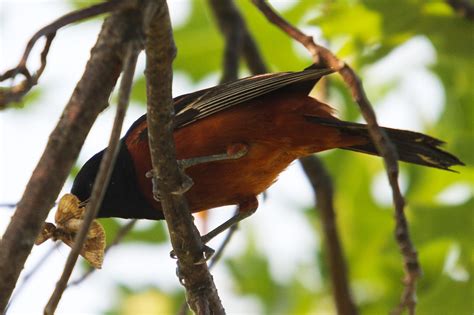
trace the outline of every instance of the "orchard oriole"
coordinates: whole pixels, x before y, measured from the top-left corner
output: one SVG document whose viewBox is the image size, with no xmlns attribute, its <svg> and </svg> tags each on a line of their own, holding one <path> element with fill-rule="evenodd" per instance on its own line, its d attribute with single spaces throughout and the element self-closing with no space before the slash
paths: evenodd
<svg viewBox="0 0 474 315">
<path fill-rule="evenodd" d="M 197 212 L 225 205 L 239 205 L 239 211 L 236 216 L 203 238 L 205 242 L 221 231 L 255 211 L 258 205 L 257 196 L 271 186 L 279 174 L 294 160 L 313 153 L 336 148 L 378 155 L 365 124 L 342 121 L 333 116 L 333 108 L 307 95 L 318 80 L 332 70 L 310 68 L 298 72 L 289 72 L 258 75 L 181 96 L 175 98 L 174 138 L 176 145 L 177 158 L 181 161 L 194 184 L 186 194 L 190 211 Z M 98 217 L 116 217 L 160 220 L 164 218 L 160 202 L 153 198 L 151 181 L 146 175 L 152 168 L 150 158 L 146 118 L 144 114 L 130 128 L 121 141 L 120 150 Z M 443 169 L 463 164 L 458 158 L 440 149 L 441 141 L 420 133 L 388 128 L 383 128 L 396 147 L 401 161 Z M 71 192 L 83 202 L 90 197 L 92 187 L 104 150 L 92 157 L 82 168 L 75 178 Z"/>
</svg>

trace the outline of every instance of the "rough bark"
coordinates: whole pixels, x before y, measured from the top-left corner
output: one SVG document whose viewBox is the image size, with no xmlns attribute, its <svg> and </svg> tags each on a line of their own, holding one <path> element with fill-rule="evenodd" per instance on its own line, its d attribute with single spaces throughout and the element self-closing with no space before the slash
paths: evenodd
<svg viewBox="0 0 474 315">
<path fill-rule="evenodd" d="M 105 21 L 96 44 L 92 50 L 90 59 L 83 74 L 63 112 L 58 124 L 52 132 L 44 152 L 33 173 L 8 227 L 0 243 L 0 293 L 0 310 L 4 310 L 14 288 L 20 273 L 29 254 L 36 238 L 67 177 L 77 157 L 87 135 L 98 114 L 108 105 L 108 100 L 121 71 L 126 39 L 135 36 L 136 31 L 128 26 L 139 24 L 131 21 L 136 19 L 136 14 L 130 10 L 114 14 Z"/>
</svg>

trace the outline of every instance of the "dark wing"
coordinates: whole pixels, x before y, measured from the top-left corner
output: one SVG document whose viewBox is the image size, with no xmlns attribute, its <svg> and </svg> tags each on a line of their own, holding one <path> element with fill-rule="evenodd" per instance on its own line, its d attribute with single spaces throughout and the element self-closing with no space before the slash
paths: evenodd
<svg viewBox="0 0 474 315">
<path fill-rule="evenodd" d="M 174 126 L 177 129 L 218 112 L 252 99 L 262 96 L 282 88 L 289 87 L 295 90 L 299 90 L 303 93 L 309 93 L 314 84 L 322 77 L 333 72 L 331 69 L 317 69 L 311 67 L 299 72 L 292 72 L 272 73 L 253 76 L 241 79 L 236 81 L 183 95 L 174 98 L 175 119 Z M 125 137 L 126 139 L 140 125 L 146 121 L 146 114 L 135 121 L 129 129 Z M 146 127 L 139 132 L 146 137 L 147 131 Z"/>
<path fill-rule="evenodd" d="M 299 72 L 288 72 L 264 74 L 249 77 L 225 84 L 188 94 L 175 98 L 175 109 L 176 113 L 175 120 L 175 128 L 180 128 L 201 119 L 234 106 L 285 87 L 306 82 L 312 83 L 308 93 L 313 85 L 322 77 L 333 72 L 331 69 L 317 69 L 309 68 Z"/>
</svg>

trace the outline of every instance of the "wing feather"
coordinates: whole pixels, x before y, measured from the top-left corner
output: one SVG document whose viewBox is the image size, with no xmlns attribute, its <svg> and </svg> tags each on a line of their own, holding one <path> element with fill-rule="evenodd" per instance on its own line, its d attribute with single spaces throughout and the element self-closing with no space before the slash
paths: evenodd
<svg viewBox="0 0 474 315">
<path fill-rule="evenodd" d="M 175 128 L 180 128 L 223 110 L 261 96 L 293 84 L 305 82 L 311 80 L 316 81 L 325 75 L 334 72 L 330 69 L 317 69 L 310 68 L 297 72 L 288 72 L 265 74 L 249 77 L 201 91 L 190 94 L 194 97 L 184 97 L 176 108 L 177 112 L 175 118 Z"/>
</svg>

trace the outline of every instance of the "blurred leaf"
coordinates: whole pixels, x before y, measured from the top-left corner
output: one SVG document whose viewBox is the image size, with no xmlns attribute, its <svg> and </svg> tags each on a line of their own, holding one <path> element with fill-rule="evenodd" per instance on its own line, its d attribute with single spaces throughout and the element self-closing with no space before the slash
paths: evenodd
<svg viewBox="0 0 474 315">
<path fill-rule="evenodd" d="M 300 70 L 305 68 L 312 63 L 310 54 L 303 49 L 303 57 L 297 52 L 296 47 L 303 48 L 300 44 L 289 38 L 286 34 L 270 23 L 250 1 L 237 1 L 238 4 L 241 9 L 250 30 L 256 41 L 267 64 L 271 71 L 277 71 Z M 316 8 L 316 2 L 309 0 L 297 1 L 289 9 L 280 12 L 284 18 L 294 24 L 298 25 L 304 22 L 305 15 Z"/>
<path fill-rule="evenodd" d="M 72 168 L 70 172 L 69 177 L 71 180 L 75 180 L 74 179 L 77 175 L 79 172 L 81 168 L 79 165 L 75 164 Z"/>
<path fill-rule="evenodd" d="M 210 15 L 208 7 L 199 0 L 193 0 L 193 6 L 191 16 L 187 23 L 175 29 L 175 39 L 178 50 L 178 55 L 174 64 L 176 69 L 189 74 L 192 79 L 196 81 L 213 72 L 220 71 L 222 62 L 224 43 L 222 37 Z M 249 1 L 240 1 L 236 3 L 241 9 L 249 28 L 267 62 L 276 71 L 299 70 L 311 65 L 310 54 L 305 59 L 297 54 L 295 48 L 296 43 L 274 26 L 268 23 L 259 11 Z M 295 23 L 299 23 L 307 10 L 311 9 L 316 5 L 311 1 L 300 1 L 283 13 L 286 18 Z M 275 50 L 275 42 L 279 47 Z"/>
<path fill-rule="evenodd" d="M 131 102 L 134 102 L 145 106 L 147 101 L 146 94 L 146 81 L 144 76 L 140 76 L 139 78 L 135 80 L 133 86 L 130 97 Z"/>
<path fill-rule="evenodd" d="M 364 6 L 358 3 L 351 3 L 347 4 L 330 4 L 324 7 L 320 15 L 311 21 L 311 23 L 321 28 L 325 35 L 334 40 L 341 40 L 346 43 L 336 53 L 341 57 L 352 55 L 353 53 L 362 51 L 379 42 L 381 35 L 381 17 L 379 13 Z"/>
<path fill-rule="evenodd" d="M 148 291 L 141 292 L 131 295 L 127 297 L 122 301 L 121 314 L 125 315 L 146 314 L 144 313 L 155 314 L 171 314 L 173 304 L 171 299 L 166 295 L 158 291 L 154 290 L 146 290 Z"/>
<path fill-rule="evenodd" d="M 221 65 L 221 59 L 223 42 L 215 23 L 212 19 L 209 12 L 208 3 L 200 0 L 193 0 L 192 3 L 191 15 L 185 24 L 174 29 L 174 35 L 178 53 L 174 65 L 175 69 L 187 73 L 194 81 L 198 81 L 208 74 L 219 70 Z"/>
<path fill-rule="evenodd" d="M 29 107 L 33 104 L 38 103 L 41 101 L 42 95 L 42 91 L 40 88 L 36 87 L 31 90 L 18 102 L 11 103 L 8 108 L 13 109 L 29 109 Z M 0 87 L 0 90 L 5 89 L 5 87 Z"/>
<path fill-rule="evenodd" d="M 420 295 L 430 291 L 437 283 L 441 274 L 443 273 L 443 269 L 447 254 L 450 248 L 453 244 L 453 241 L 448 238 L 439 238 L 436 240 L 430 241 L 424 244 L 418 245 L 420 263 L 423 267 L 423 275 L 420 281 L 418 291 Z"/>
<path fill-rule="evenodd" d="M 136 226 L 122 239 L 121 243 L 130 242 L 135 242 L 152 243 L 157 244 L 165 242 L 167 239 L 167 235 L 164 229 L 163 225 L 163 221 L 146 221 L 151 223 L 148 227 L 144 228 L 138 228 Z M 118 219 L 110 218 L 100 219 L 100 222 L 103 226 L 106 232 L 107 238 L 107 245 L 109 245 L 115 238 L 120 229 L 124 224 L 121 224 Z"/>
<path fill-rule="evenodd" d="M 68 1 L 73 8 L 77 10 L 78 9 L 82 9 L 98 3 L 103 2 L 103 0 L 68 0 Z"/>
<path fill-rule="evenodd" d="M 437 205 L 436 196 L 447 187 L 453 184 L 461 182 L 471 182 L 474 177 L 474 169 L 471 167 L 458 167 L 461 173 L 456 173 L 433 170 L 428 171 L 417 166 L 410 166 L 410 184 L 406 196 L 409 205 L 416 206 L 433 206 Z"/>
<path fill-rule="evenodd" d="M 245 252 L 239 257 L 226 260 L 226 263 L 234 279 L 239 279 L 235 284 L 238 292 L 243 295 L 253 295 L 258 297 L 262 302 L 265 307 L 267 313 L 273 313 L 278 307 L 279 300 L 278 296 L 281 289 L 279 285 L 272 279 L 269 269 L 267 258 L 258 253 L 254 247 L 254 243 L 250 242 Z"/>
<path fill-rule="evenodd" d="M 412 210 L 415 215 L 412 222 L 413 229 L 417 231 L 416 235 L 413 235 L 413 239 L 418 243 L 431 242 L 441 238 L 443 239 L 448 238 L 455 240 L 461 244 L 466 249 L 471 248 L 474 238 L 472 220 L 466 220 L 472 217 L 474 206 L 474 198 L 472 198 L 465 204 L 454 206 L 446 206 L 414 207 Z"/>
<path fill-rule="evenodd" d="M 466 315 L 474 313 L 473 290 L 472 283 L 466 281 L 466 282 L 455 281 L 445 276 L 439 276 L 429 295 L 420 298 L 418 306 L 417 314 L 423 315 L 440 314 L 453 314 Z"/>
<path fill-rule="evenodd" d="M 286 300 L 287 298 L 287 305 L 284 313 L 291 314 L 313 314 L 316 310 L 320 311 L 324 310 L 322 307 L 322 303 L 316 302 L 317 293 L 305 286 L 299 280 L 293 279 L 289 284 L 288 288 L 284 289 L 287 293 Z M 325 310 L 328 314 L 335 312 L 332 301 L 327 305 L 328 309 Z"/>
<path fill-rule="evenodd" d="M 166 292 L 158 288 L 149 286 L 137 289 L 133 289 L 125 285 L 121 284 L 118 288 L 120 297 L 118 305 L 115 307 L 106 311 L 105 314 L 112 315 L 144 314 L 177 314 L 184 300 L 184 297 L 180 289 L 172 292 Z"/>
</svg>

